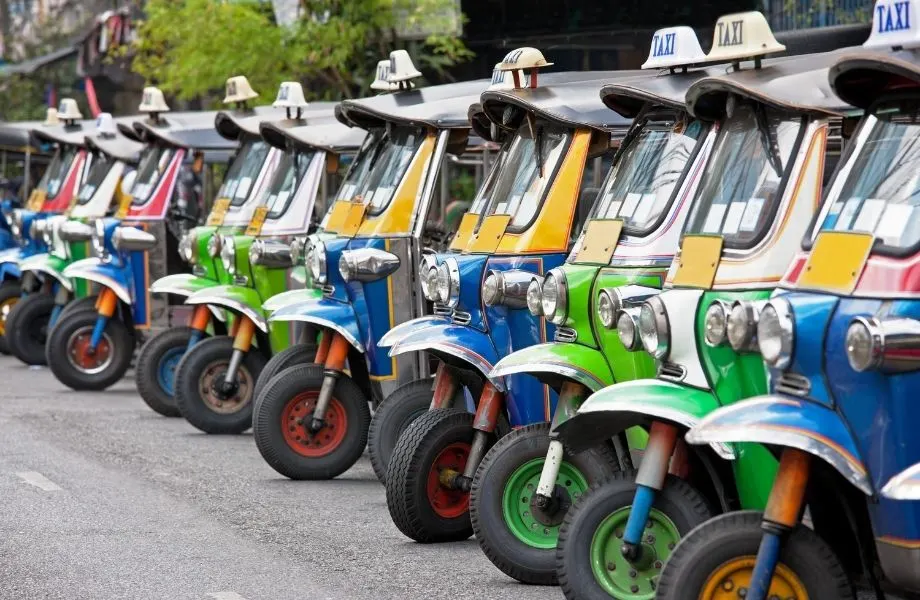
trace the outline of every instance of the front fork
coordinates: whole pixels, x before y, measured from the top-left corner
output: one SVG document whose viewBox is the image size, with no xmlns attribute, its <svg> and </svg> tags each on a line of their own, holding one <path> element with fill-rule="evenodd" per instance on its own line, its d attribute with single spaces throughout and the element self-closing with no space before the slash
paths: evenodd
<svg viewBox="0 0 920 600">
<path fill-rule="evenodd" d="M 189 321 L 189 326 L 191 329 L 187 347 L 187 351 L 197 344 L 203 338 L 210 323 L 210 311 L 207 305 L 203 304 L 199 304 L 195 306 Z"/>
<path fill-rule="evenodd" d="M 59 283 L 55 282 L 52 286 L 52 292 L 54 295 L 54 303 L 49 321 L 49 328 L 55 325 L 61 313 L 66 305 L 70 300 L 70 294 L 66 288 Z"/>
<path fill-rule="evenodd" d="M 256 327 L 255 322 L 245 315 L 240 315 L 234 324 L 233 335 L 233 351 L 219 391 L 225 396 L 229 397 L 236 393 L 238 388 L 237 375 L 246 353 L 250 350 Z"/>
<path fill-rule="evenodd" d="M 550 442 L 536 491 L 535 506 L 544 511 L 550 508 L 555 502 L 555 494 L 556 482 L 564 455 L 564 446 L 557 432 L 558 426 L 572 418 L 583 403 L 586 396 L 587 388 L 580 384 L 567 380 L 561 387 L 550 431 Z"/>
<path fill-rule="evenodd" d="M 800 450 L 786 447 L 782 454 L 778 471 L 766 507 L 762 524 L 764 533 L 758 551 L 746 600 L 766 600 L 781 551 L 783 539 L 798 525 L 802 513 L 810 468 L 810 455 Z"/>
<path fill-rule="evenodd" d="M 117 307 L 117 297 L 114 291 L 107 287 L 103 287 L 98 297 L 95 305 L 97 313 L 97 317 L 87 351 L 89 355 L 94 355 L 102 338 L 107 322 L 114 314 Z"/>
<path fill-rule="evenodd" d="M 346 364 L 350 344 L 346 338 L 340 334 L 327 329 L 323 333 L 322 337 L 315 359 L 315 364 L 324 364 L 324 375 L 311 420 L 306 426 L 311 434 L 317 434 L 325 425 L 325 416 L 332 398 L 337 381 L 341 376 Z"/>
</svg>

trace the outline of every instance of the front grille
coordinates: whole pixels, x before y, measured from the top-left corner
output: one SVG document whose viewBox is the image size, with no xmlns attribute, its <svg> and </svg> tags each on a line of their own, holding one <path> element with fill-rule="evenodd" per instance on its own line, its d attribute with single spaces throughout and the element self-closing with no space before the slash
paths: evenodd
<svg viewBox="0 0 920 600">
<path fill-rule="evenodd" d="M 809 395 L 811 385 L 809 380 L 805 377 L 799 374 L 786 372 L 782 374 L 776 384 L 775 388 L 776 392 L 783 393 L 794 396 L 805 397 Z"/>
<path fill-rule="evenodd" d="M 433 308 L 433 314 L 439 316 L 450 317 L 454 310 L 447 306 L 439 304 L 435 304 Z"/>
<path fill-rule="evenodd" d="M 559 342 L 568 343 L 575 342 L 577 338 L 577 332 L 573 328 L 565 327 L 559 327 L 555 330 L 554 341 Z"/>
<path fill-rule="evenodd" d="M 334 294 L 335 288 L 332 284 L 326 284 L 321 287 L 324 296 L 331 296 Z"/>
<path fill-rule="evenodd" d="M 461 325 L 467 325 L 471 322 L 471 317 L 470 313 L 455 310 L 453 312 L 452 319 L 453 323 Z"/>
<path fill-rule="evenodd" d="M 659 378 L 671 381 L 680 382 L 686 377 L 686 370 L 683 366 L 668 362 L 663 362 L 660 367 L 658 374 Z"/>
</svg>

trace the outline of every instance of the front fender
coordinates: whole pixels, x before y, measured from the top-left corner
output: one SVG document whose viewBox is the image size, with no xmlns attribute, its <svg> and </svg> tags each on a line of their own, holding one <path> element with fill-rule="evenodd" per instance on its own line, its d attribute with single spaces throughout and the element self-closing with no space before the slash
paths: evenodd
<svg viewBox="0 0 920 600">
<path fill-rule="evenodd" d="M 73 286 L 71 280 L 63 275 L 63 272 L 69 264 L 68 260 L 46 253 L 42 253 L 26 258 L 19 263 L 20 272 L 32 271 L 45 274 L 51 277 L 57 281 L 68 291 L 73 291 Z"/>
<path fill-rule="evenodd" d="M 21 272 L 19 268 L 19 264 L 21 260 L 22 253 L 20 248 L 12 248 L 0 252 L 0 277 L 6 279 L 7 277 L 17 279 L 21 277 Z"/>
<path fill-rule="evenodd" d="M 582 405 L 575 416 L 559 425 L 556 430 L 565 441 L 575 449 L 589 448 L 632 426 L 653 420 L 668 421 L 689 429 L 698 424 L 702 418 L 719 408 L 719 404 L 710 392 L 657 379 L 647 379 L 620 383 L 606 388 L 591 395 Z M 728 460 L 734 459 L 734 452 L 727 444 L 713 442 L 712 447 L 719 456 Z"/>
<path fill-rule="evenodd" d="M 104 262 L 97 258 L 93 257 L 73 262 L 63 270 L 63 276 L 72 279 L 82 279 L 98 283 L 113 290 L 119 299 L 132 306 L 134 302 L 131 291 L 130 278 L 130 266 L 118 266 L 112 263 Z"/>
<path fill-rule="evenodd" d="M 688 432 L 686 438 L 691 444 L 750 442 L 795 448 L 816 456 L 828 463 L 856 487 L 868 495 L 873 495 L 873 489 L 865 467 L 860 459 L 858 449 L 846 425 L 835 411 L 813 402 L 806 402 L 778 395 L 766 395 L 739 402 L 719 409 L 706 417 Z"/>
<path fill-rule="evenodd" d="M 886 497 L 895 500 L 920 500 L 920 462 L 896 475 L 883 487 L 881 494 Z"/>
<path fill-rule="evenodd" d="M 391 347 L 397 344 L 408 336 L 420 330 L 436 325 L 445 325 L 451 323 L 447 317 L 434 315 L 421 317 L 397 325 L 384 334 L 376 346 L 383 348 Z"/>
<path fill-rule="evenodd" d="M 570 379 L 585 386 L 592 392 L 596 392 L 614 383 L 614 379 L 604 355 L 596 349 L 572 343 L 544 343 L 516 351 L 500 360 L 488 375 L 490 379 L 499 379 L 509 375 L 522 373 L 534 375 L 539 378 L 539 374 L 550 374 Z"/>
<path fill-rule="evenodd" d="M 251 319 L 262 332 L 268 332 L 268 324 L 261 307 L 262 301 L 257 291 L 253 288 L 231 285 L 216 285 L 200 290 L 187 297 L 186 304 L 205 304 L 223 307 L 240 313 Z"/>
<path fill-rule="evenodd" d="M 189 296 L 200 291 L 218 286 L 220 284 L 215 280 L 186 273 L 181 273 L 160 278 L 152 284 L 150 290 L 152 293 L 173 294 L 187 298 Z M 210 311 L 219 321 L 226 321 L 226 316 L 223 310 L 215 306 L 209 306 Z"/>
<path fill-rule="evenodd" d="M 289 290 L 269 297 L 262 305 L 264 312 L 274 312 L 285 306 L 300 303 L 309 300 L 315 300 L 321 298 L 323 294 L 321 289 L 314 288 L 300 289 Z"/>
<path fill-rule="evenodd" d="M 471 365 L 487 377 L 499 359 L 493 343 L 487 334 L 467 326 L 446 323 L 428 326 L 404 338 L 390 349 L 389 356 L 393 357 L 402 354 L 419 351 L 432 353 L 449 363 L 458 359 Z M 505 391 L 505 382 L 498 379 L 490 381 L 500 391 Z"/>
<path fill-rule="evenodd" d="M 337 301 L 323 297 L 318 299 L 303 301 L 283 307 L 272 313 L 270 321 L 298 321 L 312 323 L 335 331 L 340 334 L 359 351 L 363 353 L 365 349 L 362 343 L 356 315 L 351 304 Z"/>
</svg>

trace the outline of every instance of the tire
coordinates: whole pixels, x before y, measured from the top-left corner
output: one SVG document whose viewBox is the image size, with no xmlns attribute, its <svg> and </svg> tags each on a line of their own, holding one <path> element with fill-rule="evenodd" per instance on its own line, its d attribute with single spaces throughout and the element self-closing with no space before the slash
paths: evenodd
<svg viewBox="0 0 920 600">
<path fill-rule="evenodd" d="M 326 424 L 313 438 L 307 433 L 303 423 L 308 419 L 324 379 L 324 366 L 309 364 L 290 367 L 277 375 L 268 382 L 257 400 L 253 420 L 254 437 L 259 451 L 267 463 L 280 474 L 295 480 L 324 480 L 331 479 L 345 472 L 359 460 L 367 443 L 367 433 L 370 422 L 370 411 L 367 399 L 353 379 L 343 374 L 337 379 L 326 415 Z"/>
<path fill-rule="evenodd" d="M 7 345 L 11 354 L 27 365 L 43 365 L 47 364 L 45 353 L 51 315 L 55 304 L 54 297 L 45 293 L 36 293 L 24 297 L 13 306 L 7 317 L 5 336 Z"/>
<path fill-rule="evenodd" d="M 764 532 L 761 526 L 763 513 L 752 511 L 743 511 L 721 515 L 707 522 L 692 532 L 677 546 L 661 575 L 657 598 L 667 600 L 696 600 L 701 597 L 701 591 L 714 571 L 735 559 L 756 556 Z M 800 525 L 784 540 L 779 566 L 773 580 L 773 587 L 785 577 L 795 577 L 804 588 L 810 600 L 853 600 L 855 596 L 853 586 L 840 562 L 828 544 L 813 531 Z M 770 598 L 775 593 L 771 587 Z"/>
<path fill-rule="evenodd" d="M 393 522 L 407 537 L 422 543 L 430 543 L 465 540 L 473 534 L 469 513 L 469 494 L 460 490 L 449 490 L 438 484 L 438 475 L 443 467 L 462 472 L 474 437 L 473 414 L 459 409 L 430 410 L 410 424 L 400 437 L 392 453 L 386 477 L 386 495 L 388 508 Z M 494 443 L 494 436 L 490 436 L 490 443 Z"/>
<path fill-rule="evenodd" d="M 305 364 L 312 364 L 315 357 L 317 348 L 315 344 L 309 343 L 297 343 L 277 353 L 269 359 L 259 376 L 254 391 L 254 398 L 259 399 L 265 386 L 273 377 L 282 371 L 290 367 Z"/>
<path fill-rule="evenodd" d="M 66 319 L 61 319 L 51 332 L 45 349 L 47 362 L 52 372 L 60 382 L 77 391 L 97 391 L 105 389 L 120 381 L 129 367 L 134 352 L 135 339 L 124 323 L 116 318 L 109 319 L 103 331 L 103 342 L 100 347 L 107 348 L 107 352 L 101 352 L 95 357 L 88 356 L 83 350 L 94 328 L 97 317 L 96 312 L 83 311 L 71 313 Z"/>
<path fill-rule="evenodd" d="M 174 397 L 175 383 L 175 373 L 178 365 L 188 348 L 189 341 L 194 330 L 188 326 L 163 331 L 148 340 L 139 351 L 135 369 L 135 380 L 138 393 L 146 404 L 154 411 L 166 417 L 176 417 L 181 416 Z"/>
<path fill-rule="evenodd" d="M 253 393 L 256 381 L 266 362 L 265 358 L 255 347 L 245 354 L 238 371 L 239 388 L 231 398 L 221 398 L 210 388 L 214 381 L 222 381 L 233 352 L 233 338 L 226 336 L 216 336 L 201 341 L 184 354 L 176 369 L 174 383 L 174 396 L 179 413 L 194 427 L 208 434 L 239 434 L 251 428 L 253 409 Z M 202 389 L 208 390 L 204 395 Z"/>
<path fill-rule="evenodd" d="M 94 295 L 72 300 L 65 305 L 58 317 L 57 323 L 74 312 L 80 312 L 89 310 L 95 312 L 96 310 L 95 306 L 98 296 Z"/>
<path fill-rule="evenodd" d="M 606 444 L 573 456 L 565 451 L 557 480 L 555 497 L 557 501 L 551 510 L 542 510 L 532 504 L 550 442 L 550 423 L 539 423 L 515 430 L 500 439 L 485 456 L 475 475 L 471 488 L 470 511 L 473 530 L 483 551 L 496 567 L 509 576 L 524 583 L 539 585 L 557 585 L 556 563 L 556 544 L 559 528 L 568 509 L 592 485 L 607 480 L 618 471 L 618 461 Z"/>
<path fill-rule="evenodd" d="M 10 352 L 5 335 L 6 321 L 9 313 L 22 296 L 21 283 L 19 280 L 8 280 L 0 284 L 0 353 L 9 355 Z"/>
<path fill-rule="evenodd" d="M 648 597 L 653 594 L 664 563 L 679 539 L 712 516 L 712 511 L 703 496 L 683 479 L 669 475 L 662 490 L 656 495 L 649 521 L 653 524 L 651 531 L 653 548 L 645 551 L 653 552 L 656 560 L 640 568 L 627 561 L 620 552 L 622 529 L 626 522 L 636 491 L 635 470 L 617 473 L 606 481 L 592 486 L 569 510 L 560 529 L 556 555 L 557 578 L 567 599 L 590 600 L 628 600 Z"/>
<path fill-rule="evenodd" d="M 393 451 L 403 431 L 417 418 L 429 411 L 433 394 L 433 379 L 425 379 L 407 383 L 394 390 L 377 408 L 370 423 L 368 438 L 368 452 L 373 469 L 379 481 L 385 484 L 387 468 Z"/>
</svg>

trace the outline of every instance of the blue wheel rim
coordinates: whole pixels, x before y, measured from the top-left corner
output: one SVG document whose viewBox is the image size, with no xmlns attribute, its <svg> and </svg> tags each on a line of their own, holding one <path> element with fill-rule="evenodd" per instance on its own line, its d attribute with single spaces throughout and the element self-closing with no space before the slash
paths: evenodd
<svg viewBox="0 0 920 600">
<path fill-rule="evenodd" d="M 157 369 L 157 378 L 158 384 L 165 393 L 171 397 L 174 393 L 174 380 L 176 367 L 185 353 L 185 348 L 174 348 L 169 350 L 160 358 Z"/>
</svg>

